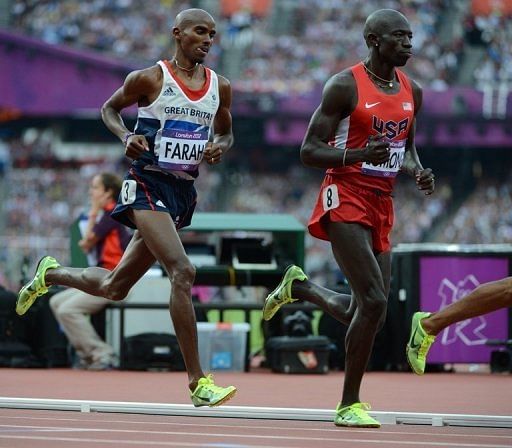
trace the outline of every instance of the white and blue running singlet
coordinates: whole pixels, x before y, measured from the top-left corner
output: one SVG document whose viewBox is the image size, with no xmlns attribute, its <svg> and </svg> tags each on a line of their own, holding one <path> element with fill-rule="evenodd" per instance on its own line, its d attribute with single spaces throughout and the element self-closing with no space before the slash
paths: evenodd
<svg viewBox="0 0 512 448">
<path fill-rule="evenodd" d="M 201 90 L 190 90 L 174 74 L 168 61 L 158 61 L 163 73 L 163 81 L 160 93 L 156 100 L 148 106 L 138 108 L 137 122 L 134 132 L 139 135 L 144 135 L 148 141 L 150 152 L 140 160 L 146 163 L 148 156 L 152 159 L 149 163 L 156 165 L 165 171 L 184 171 L 194 177 L 198 176 L 198 167 L 202 160 L 206 144 L 209 140 L 215 115 L 219 106 L 219 91 L 217 74 L 212 70 L 205 67 L 206 82 Z"/>
</svg>

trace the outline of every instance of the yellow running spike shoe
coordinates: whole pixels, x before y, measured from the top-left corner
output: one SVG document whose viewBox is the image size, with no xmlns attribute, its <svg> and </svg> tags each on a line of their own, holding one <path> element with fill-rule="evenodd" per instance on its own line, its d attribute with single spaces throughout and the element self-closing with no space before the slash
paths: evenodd
<svg viewBox="0 0 512 448">
<path fill-rule="evenodd" d="M 347 427 L 372 428 L 378 428 L 382 425 L 368 414 L 368 412 L 371 408 L 369 404 L 357 402 L 351 405 L 342 407 L 340 402 L 336 409 L 336 415 L 334 419 L 334 423 L 336 426 Z"/>
<path fill-rule="evenodd" d="M 222 387 L 215 385 L 213 379 L 213 375 L 210 374 L 206 377 L 200 378 L 194 391 L 190 393 L 192 402 L 195 407 L 207 406 L 211 407 L 220 406 L 232 398 L 236 394 L 237 390 L 234 386 Z"/>
<path fill-rule="evenodd" d="M 431 346 L 435 340 L 435 336 L 430 335 L 426 333 L 421 325 L 421 320 L 430 316 L 432 313 L 422 312 L 415 312 L 412 318 L 411 332 L 409 341 L 406 348 L 406 354 L 408 362 L 414 372 L 419 375 L 423 375 L 425 370 L 426 361 L 426 357 Z"/>
<path fill-rule="evenodd" d="M 294 265 L 287 266 L 287 268 L 281 281 L 274 291 L 269 294 L 265 300 L 263 311 L 263 318 L 267 321 L 271 319 L 279 309 L 283 305 L 297 301 L 298 300 L 291 297 L 291 287 L 294 280 L 299 280 L 304 281 L 308 278 L 301 268 Z"/>
<path fill-rule="evenodd" d="M 36 269 L 36 272 L 33 279 L 22 287 L 18 294 L 16 305 L 16 313 L 21 316 L 25 314 L 39 296 L 45 295 L 48 291 L 48 288 L 45 283 L 45 274 L 48 269 L 54 269 L 60 267 L 60 265 L 53 257 L 45 256 L 39 262 Z"/>
</svg>

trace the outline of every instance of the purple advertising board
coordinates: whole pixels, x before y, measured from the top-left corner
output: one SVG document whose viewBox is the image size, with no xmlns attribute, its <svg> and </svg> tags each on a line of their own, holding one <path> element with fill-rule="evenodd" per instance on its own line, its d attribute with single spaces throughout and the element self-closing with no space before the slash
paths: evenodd
<svg viewBox="0 0 512 448">
<path fill-rule="evenodd" d="M 420 310 L 435 312 L 461 299 L 481 284 L 507 277 L 509 272 L 507 257 L 492 257 L 428 256 L 421 256 L 420 261 Z M 508 309 L 503 309 L 495 312 L 453 324 L 440 333 L 429 352 L 429 363 L 488 363 L 490 359 L 490 352 L 495 349 L 484 344 L 489 339 L 508 339 Z"/>
</svg>

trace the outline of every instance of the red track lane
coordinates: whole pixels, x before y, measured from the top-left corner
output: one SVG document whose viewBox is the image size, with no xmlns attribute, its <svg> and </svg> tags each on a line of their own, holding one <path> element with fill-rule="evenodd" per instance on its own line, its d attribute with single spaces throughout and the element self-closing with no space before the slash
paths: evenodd
<svg viewBox="0 0 512 448">
<path fill-rule="evenodd" d="M 370 402 L 374 411 L 390 411 L 498 415 L 512 415 L 512 375 L 480 374 L 428 374 L 420 377 L 410 373 L 392 373 L 368 372 L 363 379 L 361 400 Z M 12 397 L 150 402 L 159 403 L 190 404 L 185 372 L 134 372 L 124 371 L 92 372 L 67 369 L 0 369 L 0 396 Z M 335 372 L 324 375 L 293 375 L 252 372 L 248 373 L 219 373 L 215 375 L 216 382 L 222 385 L 233 384 L 238 387 L 238 395 L 228 403 L 235 406 L 262 406 L 325 409 L 334 409 L 340 398 L 344 372 Z"/>
<path fill-rule="evenodd" d="M 361 448 L 381 446 L 398 447 L 449 447 L 508 448 L 512 446 L 512 430 L 504 429 L 391 425 L 376 429 L 340 429 L 329 423 L 288 421 L 180 417 L 118 414 L 86 414 L 75 412 L 66 412 L 1 409 L 0 414 L 0 447 L 10 448 L 91 447 L 127 446 L 132 447 L 194 447 L 231 448 L 255 447 L 309 448 L 319 446 L 327 448 L 352 447 Z"/>
<path fill-rule="evenodd" d="M 365 448 L 372 447 L 441 447 L 512 448 L 512 429 L 386 425 L 379 429 L 341 429 L 328 422 L 314 422 L 165 416 L 0 409 L 0 448 L 57 448 L 61 447 L 86 448 L 123 446 L 130 447 L 201 447 L 206 448 L 281 447 L 286 448 L 337 447 Z M 410 373 L 369 373 L 364 377 L 362 398 L 371 402 L 373 410 L 462 414 L 512 415 L 512 377 L 508 375 L 470 374 L 434 374 L 418 377 Z M 0 369 L 0 396 L 11 397 L 168 403 L 190 403 L 186 387 L 186 375 L 182 372 L 88 372 L 65 369 Z M 327 409 L 334 409 L 340 393 L 343 376 L 342 371 L 325 375 L 282 375 L 265 372 L 221 373 L 215 375 L 218 384 L 235 384 L 240 391 L 228 405 Z"/>
</svg>

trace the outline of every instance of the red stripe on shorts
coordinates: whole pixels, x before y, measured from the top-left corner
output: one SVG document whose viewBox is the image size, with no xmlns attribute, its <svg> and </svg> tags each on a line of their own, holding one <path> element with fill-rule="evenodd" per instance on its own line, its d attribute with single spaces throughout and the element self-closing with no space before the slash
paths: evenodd
<svg viewBox="0 0 512 448">
<path fill-rule="evenodd" d="M 134 168 L 130 168 L 130 173 L 135 179 L 138 184 L 141 185 L 144 191 L 145 195 L 152 210 L 152 211 L 156 211 L 156 208 L 151 199 L 151 197 L 146 186 L 143 181 L 138 178 L 133 169 Z"/>
</svg>

